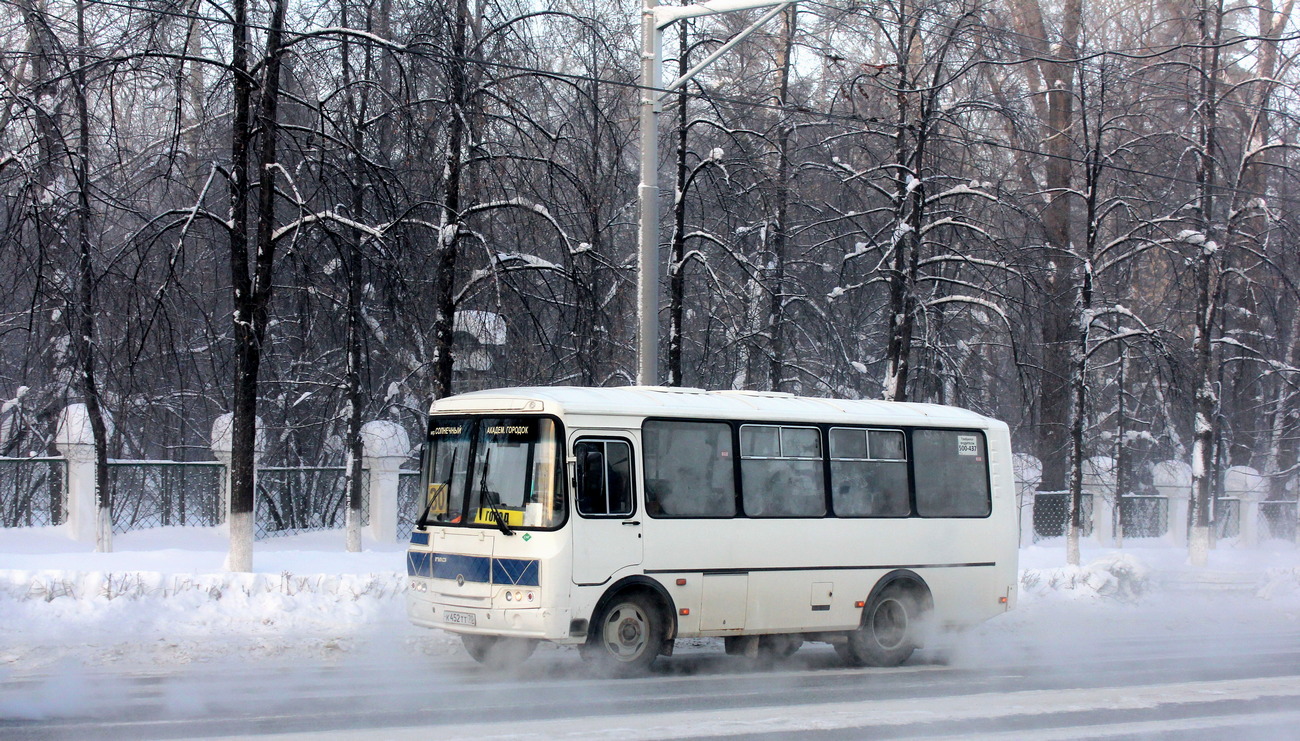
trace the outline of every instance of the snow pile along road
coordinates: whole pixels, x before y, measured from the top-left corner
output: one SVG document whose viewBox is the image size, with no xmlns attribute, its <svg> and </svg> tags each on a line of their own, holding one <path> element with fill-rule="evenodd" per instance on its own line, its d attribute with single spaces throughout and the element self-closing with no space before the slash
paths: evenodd
<svg viewBox="0 0 1300 741">
<path fill-rule="evenodd" d="M 404 543 L 368 544 L 362 553 L 346 553 L 340 532 L 321 532 L 258 542 L 252 574 L 224 572 L 225 542 L 220 529 L 162 528 L 119 536 L 113 553 L 101 554 L 68 539 L 59 528 L 0 531 L 0 667 L 31 669 L 73 656 L 92 663 L 110 663 L 129 654 L 159 662 L 194 662 L 235 654 L 246 656 L 322 655 L 353 650 L 357 645 L 380 639 L 426 653 L 458 651 L 458 642 L 450 634 L 410 627 L 405 616 Z M 1167 545 L 1122 550 L 1085 549 L 1086 566 L 1062 566 L 1064 548 L 1054 544 L 1032 546 L 1021 551 L 1021 609 L 1081 601 L 1128 606 L 1153 601 L 1172 588 L 1211 591 L 1228 588 L 1244 600 L 1300 605 L 1300 558 L 1294 544 L 1278 543 L 1270 550 L 1237 551 L 1223 547 L 1213 554 L 1210 571 L 1190 570 L 1183 550 Z"/>
<path fill-rule="evenodd" d="M 394 543 L 356 553 L 345 553 L 340 533 L 316 533 L 259 543 L 254 573 L 223 572 L 222 534 L 214 529 L 174 528 L 119 537 L 112 554 L 90 553 L 52 528 L 39 531 L 0 531 L 0 667 L 38 668 L 70 656 L 93 663 L 110 663 L 128 654 L 145 654 L 151 661 L 177 663 L 207 660 L 236 653 L 246 656 L 317 655 L 345 651 L 380 634 L 401 640 L 408 636 L 433 646 L 451 642 L 435 632 L 409 629 L 404 614 L 404 544 Z"/>
</svg>

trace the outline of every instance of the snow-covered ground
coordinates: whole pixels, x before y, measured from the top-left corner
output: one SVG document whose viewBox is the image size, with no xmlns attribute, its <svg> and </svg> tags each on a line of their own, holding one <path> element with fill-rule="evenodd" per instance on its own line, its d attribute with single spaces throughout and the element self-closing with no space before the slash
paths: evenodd
<svg viewBox="0 0 1300 741">
<path fill-rule="evenodd" d="M 342 532 L 321 532 L 257 542 L 252 574 L 231 574 L 223 570 L 227 543 L 220 529 L 174 527 L 139 531 L 117 536 L 112 553 L 95 553 L 91 546 L 70 541 L 60 528 L 0 529 L 0 673 L 30 671 L 71 658 L 90 663 L 140 662 L 174 664 L 219 660 L 222 656 L 259 657 L 323 656 L 353 652 L 379 638 L 427 653 L 458 652 L 460 643 L 445 633 L 409 627 L 404 614 L 404 543 L 366 543 L 362 553 L 346 553 Z M 1222 545 L 1212 553 L 1208 570 L 1188 567 L 1183 548 L 1138 542 L 1120 550 L 1085 546 L 1083 567 L 1065 567 L 1063 543 L 1046 543 L 1021 550 L 1021 600 L 1013 621 L 1032 621 L 1044 612 L 1064 614 L 1076 609 L 1123 611 L 1184 600 L 1232 601 L 1238 609 L 1268 611 L 1300 618 L 1300 551 L 1294 543 L 1274 542 L 1249 550 Z"/>
<path fill-rule="evenodd" d="M 196 723 L 175 733 L 244 735 L 248 728 L 228 708 L 256 708 L 258 722 L 288 733 L 300 719 L 285 708 L 305 708 L 309 720 L 320 697 L 348 697 L 358 681 L 374 688 L 333 721 L 342 729 L 368 720 L 365 709 L 376 702 L 430 723 L 422 681 L 467 694 L 459 702 L 477 703 L 515 680 L 537 692 L 528 675 L 478 678 L 455 637 L 410 626 L 404 615 L 404 543 L 368 544 L 362 553 L 345 553 L 342 532 L 324 532 L 257 542 L 252 574 L 225 572 L 226 541 L 220 529 L 166 528 L 122 534 L 107 555 L 69 540 L 59 528 L 0 530 L 0 687 L 0 721 L 56 725 L 70 739 L 108 715 L 124 719 L 118 739 L 152 728 L 153 719 Z M 938 640 L 906 667 L 877 674 L 828 671 L 806 679 L 825 693 L 811 721 L 807 704 L 756 706 L 745 674 L 700 677 L 715 692 L 736 685 L 716 709 L 674 712 L 652 709 L 611 721 L 575 715 L 534 722 L 532 737 L 651 738 L 876 727 L 948 719 L 957 738 L 985 723 L 997 739 L 1009 728 L 1067 727 L 1063 737 L 1085 735 L 1073 723 L 1120 723 L 1087 730 L 1177 733 L 1209 722 L 1210 734 L 1264 724 L 1253 738 L 1280 738 L 1275 729 L 1295 720 L 1284 712 L 1300 692 L 1288 648 L 1300 625 L 1300 548 L 1280 541 L 1249 550 L 1223 544 L 1211 554 L 1208 570 L 1189 567 L 1183 548 L 1138 541 L 1121 550 L 1085 545 L 1083 567 L 1064 566 L 1064 543 L 1049 542 L 1022 550 L 1019 608 L 965 634 Z M 680 699 L 693 679 L 689 671 L 669 671 L 624 690 L 632 695 L 653 690 Z M 529 662 L 545 677 L 564 676 L 580 663 L 562 649 L 543 649 Z M 512 720 L 496 726 L 439 726 L 439 738 L 519 737 Z M 824 646 L 799 653 L 808 661 L 754 681 L 779 684 L 835 658 Z M 623 690 L 578 675 L 555 690 L 608 699 Z M 668 663 L 689 664 L 723 652 L 705 640 L 684 648 Z M 1145 676 L 1145 667 L 1177 665 L 1172 676 Z M 1209 720 L 1200 719 L 1200 707 L 1232 704 Z M 424 727 L 403 735 L 387 729 L 387 738 L 428 738 Z M 863 684 L 851 701 L 834 694 Z M 356 731 L 340 731 L 329 738 L 356 738 Z M 226 726 L 201 725 L 229 715 Z M 630 723 L 638 733 L 614 733 Z"/>
</svg>

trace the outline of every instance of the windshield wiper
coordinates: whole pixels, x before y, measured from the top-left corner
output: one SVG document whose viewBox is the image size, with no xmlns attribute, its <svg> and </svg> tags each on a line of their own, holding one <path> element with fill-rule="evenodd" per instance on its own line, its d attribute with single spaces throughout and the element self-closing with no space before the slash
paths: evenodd
<svg viewBox="0 0 1300 741">
<path fill-rule="evenodd" d="M 480 489 L 480 507 L 486 505 L 489 513 L 501 532 L 505 535 L 510 536 L 514 535 L 514 531 L 509 526 L 505 516 L 498 507 L 495 497 L 487 486 L 491 448 L 485 452 L 485 460 Z"/>
<path fill-rule="evenodd" d="M 451 480 L 454 474 L 454 469 L 459 451 L 459 448 L 453 450 L 453 454 L 444 483 L 443 482 L 442 496 L 445 501 L 450 502 L 450 486 Z M 427 519 L 435 500 L 434 498 L 429 498 L 427 503 L 417 522 L 417 527 L 422 530 L 428 527 Z"/>
</svg>

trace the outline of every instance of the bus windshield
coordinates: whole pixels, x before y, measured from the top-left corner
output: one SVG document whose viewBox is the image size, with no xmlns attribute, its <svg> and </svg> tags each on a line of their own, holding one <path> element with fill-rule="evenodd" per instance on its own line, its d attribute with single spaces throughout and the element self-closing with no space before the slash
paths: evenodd
<svg viewBox="0 0 1300 741">
<path fill-rule="evenodd" d="M 431 421 L 424 458 L 425 512 L 418 525 L 458 526 L 497 528 L 508 534 L 515 528 L 556 528 L 564 522 L 565 504 L 559 480 L 561 461 L 554 420 L 538 417 L 498 417 L 436 417 Z"/>
</svg>

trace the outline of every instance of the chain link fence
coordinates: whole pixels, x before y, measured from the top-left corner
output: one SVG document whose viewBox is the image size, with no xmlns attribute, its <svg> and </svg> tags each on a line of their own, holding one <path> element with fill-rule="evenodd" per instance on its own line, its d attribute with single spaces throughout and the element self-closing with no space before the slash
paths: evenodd
<svg viewBox="0 0 1300 741">
<path fill-rule="evenodd" d="M 1032 522 L 1034 530 L 1034 542 L 1050 538 L 1065 536 L 1070 513 L 1070 495 L 1065 492 L 1039 492 L 1034 495 L 1032 514 Z M 1081 537 L 1087 537 L 1091 535 L 1093 527 L 1093 494 L 1084 491 L 1080 499 L 1081 517 Z"/>
<path fill-rule="evenodd" d="M 214 526 L 225 522 L 227 469 L 220 462 L 188 462 L 109 460 L 108 477 L 114 533 L 166 526 Z M 318 467 L 260 467 L 257 472 L 255 537 L 260 539 L 310 531 L 345 527 L 347 503 L 344 467 L 322 466 Z M 67 520 L 67 466 L 65 458 L 0 458 L 0 528 L 61 525 Z M 397 510 L 397 537 L 405 541 L 421 511 L 418 470 L 401 470 L 398 477 Z M 362 503 L 362 527 L 370 524 L 369 470 L 361 470 Z"/>
<path fill-rule="evenodd" d="M 423 510 L 424 503 L 420 495 L 420 472 L 416 470 L 404 470 L 399 471 L 397 502 L 398 519 L 397 536 L 399 540 L 406 540 L 414 529 L 416 522 Z"/>
<path fill-rule="evenodd" d="M 216 462 L 129 461 L 110 460 L 108 466 L 108 482 L 111 495 L 111 508 L 114 533 L 124 533 L 132 530 L 169 526 L 215 526 L 225 521 L 223 491 L 226 474 L 225 466 Z"/>
<path fill-rule="evenodd" d="M 0 458 L 0 527 L 11 528 L 59 525 L 66 521 L 66 462 L 63 458 L 30 457 L 26 458 Z"/>
<path fill-rule="evenodd" d="M 1122 528 L 1119 532 L 1126 538 L 1163 538 L 1169 531 L 1169 501 L 1167 497 L 1147 495 L 1126 495 L 1121 497 L 1120 510 L 1118 517 Z"/>
<path fill-rule="evenodd" d="M 1261 535 L 1262 539 L 1279 539 L 1295 541 L 1297 537 L 1297 530 L 1298 506 L 1295 500 L 1274 500 L 1260 503 L 1260 513 Z"/>
<path fill-rule="evenodd" d="M 261 539 L 309 531 L 341 528 L 345 526 L 347 505 L 346 480 L 346 469 L 342 467 L 321 466 L 317 467 L 263 467 L 258 469 L 255 518 L 256 538 Z M 369 486 L 369 472 L 365 470 L 361 472 L 362 504 L 362 526 L 368 525 L 369 511 L 367 491 Z"/>
</svg>

